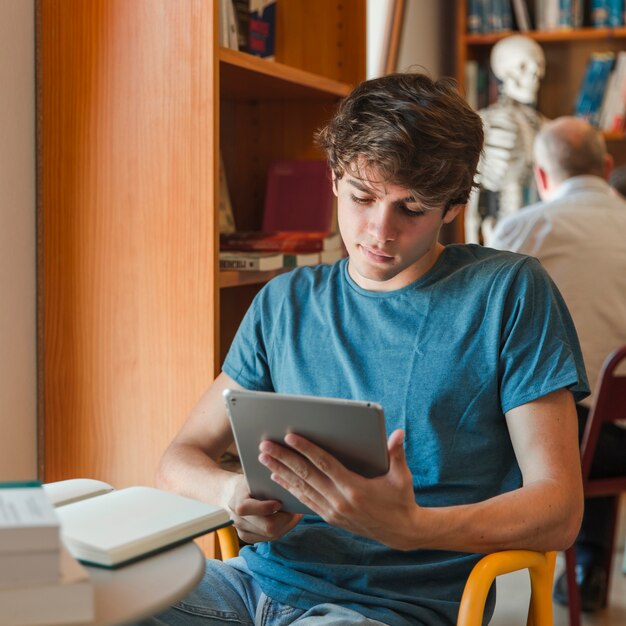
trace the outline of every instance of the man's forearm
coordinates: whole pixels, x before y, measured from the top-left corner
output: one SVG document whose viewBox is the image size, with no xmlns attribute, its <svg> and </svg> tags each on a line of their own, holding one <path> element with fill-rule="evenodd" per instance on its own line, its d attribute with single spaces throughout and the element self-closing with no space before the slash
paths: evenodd
<svg viewBox="0 0 626 626">
<path fill-rule="evenodd" d="M 158 487 L 170 491 L 174 491 L 183 495 L 221 506 L 226 508 L 234 488 L 232 483 L 241 480 L 241 475 L 223 469 L 201 449 L 188 444 L 172 444 L 166 451 L 161 461 L 157 472 L 156 481 Z"/>
<path fill-rule="evenodd" d="M 543 480 L 508 493 L 500 495 L 480 503 L 438 508 L 416 508 L 415 514 L 398 528 L 407 541 L 403 549 L 415 549 L 419 548 L 488 553 L 506 549 L 563 550 L 572 544 L 579 530 L 583 506 L 582 495 L 573 490 L 567 493 L 563 485 L 551 480 Z"/>
</svg>

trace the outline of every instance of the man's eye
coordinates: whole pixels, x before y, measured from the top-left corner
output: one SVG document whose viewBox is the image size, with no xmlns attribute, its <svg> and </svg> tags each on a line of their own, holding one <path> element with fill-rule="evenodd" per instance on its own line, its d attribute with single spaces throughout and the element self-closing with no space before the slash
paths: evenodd
<svg viewBox="0 0 626 626">
<path fill-rule="evenodd" d="M 404 214 L 410 217 L 416 217 L 423 216 L 426 212 L 422 209 L 412 209 L 405 205 L 401 205 L 401 209 Z"/>
<path fill-rule="evenodd" d="M 352 194 L 351 195 L 351 200 L 356 203 L 365 205 L 371 202 L 371 198 L 367 197 L 359 197 Z"/>
</svg>

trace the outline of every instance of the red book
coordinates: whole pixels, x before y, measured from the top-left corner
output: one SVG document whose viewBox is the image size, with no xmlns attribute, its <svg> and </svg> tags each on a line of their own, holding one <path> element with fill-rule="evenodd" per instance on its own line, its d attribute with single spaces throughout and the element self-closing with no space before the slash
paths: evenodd
<svg viewBox="0 0 626 626">
<path fill-rule="evenodd" d="M 231 233 L 220 233 L 220 249 L 224 251 L 254 251 L 277 252 L 316 252 L 341 248 L 341 239 L 338 233 L 307 231 L 275 231 L 271 232 L 249 231 L 242 231 Z"/>
<path fill-rule="evenodd" d="M 330 171 L 325 161 L 305 160 L 282 160 L 271 163 L 268 173 L 262 230 L 267 232 L 276 231 L 331 231 L 333 226 L 334 198 Z"/>
</svg>

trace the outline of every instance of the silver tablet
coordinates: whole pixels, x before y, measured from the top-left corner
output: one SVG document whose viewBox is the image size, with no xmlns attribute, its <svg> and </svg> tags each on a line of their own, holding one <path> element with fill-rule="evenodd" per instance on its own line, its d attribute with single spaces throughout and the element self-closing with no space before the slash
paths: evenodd
<svg viewBox="0 0 626 626">
<path fill-rule="evenodd" d="M 295 513 L 314 513 L 287 491 L 271 480 L 269 470 L 258 461 L 260 441 L 267 439 L 284 444 L 284 436 L 290 432 L 296 433 L 310 440 L 330 453 L 349 469 L 366 477 L 374 477 L 387 473 L 389 464 L 383 408 L 379 404 L 371 402 L 276 393 L 226 389 L 223 393 L 235 440 L 246 479 L 252 496 L 258 499 L 275 499 L 281 501 L 283 510 Z"/>
</svg>

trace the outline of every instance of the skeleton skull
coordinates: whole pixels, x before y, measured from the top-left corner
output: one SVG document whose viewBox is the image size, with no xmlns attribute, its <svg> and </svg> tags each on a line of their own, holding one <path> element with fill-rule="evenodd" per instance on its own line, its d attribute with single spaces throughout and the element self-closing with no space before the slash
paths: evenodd
<svg viewBox="0 0 626 626">
<path fill-rule="evenodd" d="M 533 40 L 523 35 L 514 35 L 505 38 L 496 43 L 492 50 L 490 59 L 491 67 L 495 76 L 502 81 L 501 91 L 512 99 L 525 104 L 534 104 L 536 100 L 539 84 L 545 73 L 545 57 L 541 46 Z"/>
</svg>

